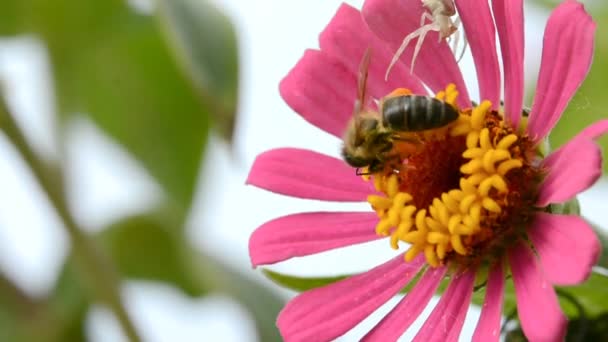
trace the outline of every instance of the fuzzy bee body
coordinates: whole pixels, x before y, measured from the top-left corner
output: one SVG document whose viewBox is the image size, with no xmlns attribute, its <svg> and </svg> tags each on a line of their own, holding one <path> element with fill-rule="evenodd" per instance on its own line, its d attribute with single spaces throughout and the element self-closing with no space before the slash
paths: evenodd
<svg viewBox="0 0 608 342">
<path fill-rule="evenodd" d="M 442 101 L 428 96 L 410 95 L 389 98 L 383 101 L 382 107 L 383 125 L 386 127 L 396 131 L 409 132 L 415 132 L 442 127 L 450 123 L 458 118 L 458 112 L 450 105 Z"/>
<path fill-rule="evenodd" d="M 379 111 L 370 110 L 365 106 L 366 92 L 366 84 L 371 50 L 368 49 L 365 53 L 359 69 L 358 92 L 354 112 L 343 138 L 342 156 L 349 165 L 356 168 L 366 167 L 370 174 L 385 169 L 390 170 L 402 162 L 404 155 L 409 153 L 419 147 L 420 142 L 417 132 L 440 128 L 449 124 L 457 119 L 459 115 L 458 111 L 448 103 L 428 96 L 412 95 L 409 91 L 403 92 L 398 89 L 379 101 Z"/>
</svg>

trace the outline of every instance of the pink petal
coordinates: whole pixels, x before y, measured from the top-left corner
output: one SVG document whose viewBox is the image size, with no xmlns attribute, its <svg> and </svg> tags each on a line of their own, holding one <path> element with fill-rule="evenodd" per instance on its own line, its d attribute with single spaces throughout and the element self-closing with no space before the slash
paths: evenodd
<svg viewBox="0 0 608 342">
<path fill-rule="evenodd" d="M 337 59 L 323 52 L 316 50 L 306 50 L 303 56 L 297 64 L 281 82 L 279 87 L 280 93 L 287 104 L 307 121 L 325 131 L 338 137 L 342 137 L 348 121 L 352 116 L 357 93 L 357 83 L 355 74 Z"/>
<path fill-rule="evenodd" d="M 509 259 L 514 282 L 518 313 L 523 331 L 527 338 L 532 341 L 562 341 L 565 335 L 567 321 L 561 310 L 555 293 L 550 283 L 545 279 L 534 255 L 528 246 L 521 242 L 509 252 Z"/>
<path fill-rule="evenodd" d="M 582 140 L 594 140 L 599 138 L 604 134 L 608 133 L 608 120 L 600 120 L 585 128 L 581 131 L 565 145 L 561 147 L 556 150 L 546 158 L 543 162 L 544 166 L 548 168 L 552 167 L 557 162 L 559 158 L 564 156 L 560 151 L 570 144 L 571 144 L 575 141 Z"/>
<path fill-rule="evenodd" d="M 258 155 L 251 169 L 246 183 L 277 193 L 295 197 L 331 201 L 365 201 L 369 194 L 375 192 L 372 185 L 362 180 L 360 176 L 356 175 L 355 170 L 347 165 L 341 160 L 312 151 L 294 148 L 280 148 L 267 151 Z"/>
<path fill-rule="evenodd" d="M 523 102 L 524 82 L 524 72 L 523 68 L 524 58 L 524 25 L 523 0 L 492 0 L 492 7 L 500 41 L 504 73 L 504 107 L 505 115 L 513 127 L 518 127 L 521 115 Z"/>
<path fill-rule="evenodd" d="M 577 194 L 591 186 L 601 175 L 602 158 L 600 149 L 593 141 L 585 139 L 573 139 L 568 143 L 544 160 L 543 167 L 548 170 L 548 174 L 541 185 L 537 202 L 537 206 L 543 207 L 551 203 L 560 203 L 565 202 L 573 198 Z"/>
<path fill-rule="evenodd" d="M 466 272 L 455 276 L 452 280 L 447 290 L 442 296 L 439 302 L 430 315 L 417 335 L 415 336 L 414 341 L 432 342 L 457 341 L 463 325 L 470 302 L 473 291 L 473 286 L 475 278 L 475 272 L 471 271 Z"/>
<path fill-rule="evenodd" d="M 396 64 L 387 81 L 385 81 L 385 73 L 394 53 L 383 41 L 370 32 L 359 11 L 347 4 L 342 4 L 329 24 L 321 34 L 319 39 L 321 50 L 340 60 L 354 75 L 358 74 L 361 58 L 367 48 L 371 48 L 372 56 L 369 68 L 367 87 L 367 92 L 377 99 L 385 96 L 396 88 L 403 87 L 410 89 L 414 94 L 427 94 L 426 90 L 420 81 L 414 76 L 409 74 L 409 70 L 401 63 Z"/>
<path fill-rule="evenodd" d="M 504 276 L 501 262 L 498 262 L 491 268 L 488 279 L 486 293 L 479 321 L 475 330 L 473 337 L 473 342 L 481 342 L 498 341 L 500 337 L 501 323 L 502 308 L 504 293 Z"/>
<path fill-rule="evenodd" d="M 495 110 L 500 106 L 500 71 L 498 61 L 496 43 L 496 33 L 492 16 L 487 0 L 456 0 L 455 2 L 458 10 L 474 60 L 480 92 L 480 99 L 491 101 Z"/>
<path fill-rule="evenodd" d="M 581 283 L 589 276 L 592 267 L 597 262 L 601 249 L 600 243 L 594 231 L 585 220 L 578 216 L 570 215 L 559 215 L 539 212 L 536 216 L 532 226 L 528 232 L 543 267 L 547 280 L 556 285 L 573 285 Z"/>
<path fill-rule="evenodd" d="M 419 28 L 423 9 L 420 1 L 380 0 L 368 0 L 364 3 L 362 12 L 365 21 L 371 30 L 380 38 L 386 41 L 392 51 L 396 51 L 405 37 L 411 32 Z M 449 83 L 454 83 L 460 93 L 458 104 L 463 108 L 471 108 L 471 103 L 460 70 L 449 46 L 443 40 L 439 42 L 438 32 L 428 32 L 415 63 L 414 74 L 420 78 L 433 92 L 443 91 Z M 400 59 L 406 66 L 408 71 L 411 64 L 416 39 L 406 49 Z"/>
<path fill-rule="evenodd" d="M 530 135 L 538 141 L 546 136 L 554 126 L 560 117 L 566 106 L 586 76 L 591 64 L 594 47 L 594 37 L 596 25 L 591 18 L 585 11 L 583 5 L 575 1 L 565 1 L 557 7 L 549 19 L 544 36 L 542 59 L 536 93 L 527 128 Z"/>
<path fill-rule="evenodd" d="M 313 213 L 302 213 L 281 217 L 268 222 L 259 227 L 252 235 L 249 242 L 249 250 L 253 267 L 262 264 L 270 264 L 297 256 L 303 256 L 342 247 L 378 239 L 383 237 L 376 234 L 374 228 L 378 221 L 378 216 L 372 212 L 317 212 Z"/>
<path fill-rule="evenodd" d="M 419 271 L 425 260 L 422 255 L 407 264 L 401 254 L 394 259 L 367 272 L 338 282 L 330 285 L 305 292 L 290 301 L 281 312 L 277 320 L 277 325 L 285 341 L 329 341 L 343 334 L 369 315 L 403 288 Z"/>
<path fill-rule="evenodd" d="M 575 139 L 579 137 L 585 137 L 589 139 L 597 139 L 607 133 L 608 133 L 608 119 L 604 119 L 596 122 L 587 127 L 580 132 Z"/>
<path fill-rule="evenodd" d="M 396 341 L 410 326 L 418 317 L 423 310 L 427 305 L 447 271 L 446 267 L 429 268 L 410 293 L 407 294 L 391 312 L 382 319 L 361 341 Z"/>
</svg>

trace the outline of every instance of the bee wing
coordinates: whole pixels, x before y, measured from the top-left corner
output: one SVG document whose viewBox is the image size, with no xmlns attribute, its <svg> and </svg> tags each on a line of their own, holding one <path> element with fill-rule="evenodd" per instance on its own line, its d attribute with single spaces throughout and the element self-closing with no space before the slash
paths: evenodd
<svg viewBox="0 0 608 342">
<path fill-rule="evenodd" d="M 371 57 L 371 49 L 367 48 L 364 54 L 361 62 L 359 66 L 358 76 L 357 99 L 355 103 L 355 107 L 354 111 L 356 115 L 364 109 L 365 105 L 366 96 L 367 96 L 366 92 L 368 73 L 369 65 Z"/>
</svg>

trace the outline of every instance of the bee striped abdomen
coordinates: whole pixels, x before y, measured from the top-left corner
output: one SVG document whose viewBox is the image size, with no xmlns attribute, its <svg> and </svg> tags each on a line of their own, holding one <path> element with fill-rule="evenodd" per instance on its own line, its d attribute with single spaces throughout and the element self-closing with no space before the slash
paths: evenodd
<svg viewBox="0 0 608 342">
<path fill-rule="evenodd" d="M 394 97 L 387 99 L 383 102 L 382 109 L 383 125 L 397 131 L 420 131 L 442 127 L 456 120 L 459 115 L 455 108 L 444 102 L 434 98 L 426 96 L 408 95 Z"/>
</svg>

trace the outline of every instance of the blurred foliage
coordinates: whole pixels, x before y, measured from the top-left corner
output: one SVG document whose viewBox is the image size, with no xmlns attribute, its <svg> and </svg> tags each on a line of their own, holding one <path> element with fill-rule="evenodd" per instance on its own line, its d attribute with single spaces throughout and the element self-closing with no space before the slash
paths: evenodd
<svg viewBox="0 0 608 342">
<path fill-rule="evenodd" d="M 608 334 L 608 312 L 603 312 L 605 313 L 592 318 L 587 317 L 574 319 L 568 321 L 567 333 L 565 339 L 566 342 L 602 341 L 605 341 Z M 507 325 L 505 331 L 505 341 L 512 342 L 527 341 L 519 324 L 514 324 L 512 325 Z"/>
<path fill-rule="evenodd" d="M 99 238 L 119 271 L 122 275 L 134 279 L 159 281 L 171 283 L 190 296 L 200 296 L 205 294 L 208 289 L 195 277 L 190 269 L 190 265 L 186 263 L 188 250 L 183 247 L 188 244 L 181 235 L 172 234 L 170 225 L 163 224 L 164 216 L 152 214 L 129 217 L 115 223 L 100 233 Z"/>
<path fill-rule="evenodd" d="M 84 289 L 78 279 L 77 273 L 72 263 L 68 263 L 61 272 L 52 294 L 47 298 L 34 299 L 29 297 L 19 289 L 15 287 L 8 289 L 9 285 L 3 278 L 0 293 L 0 341 L 22 342 L 31 341 L 43 342 L 60 341 L 85 341 L 85 320 L 88 307 L 88 301 Z"/>
<path fill-rule="evenodd" d="M 597 234 L 599 239 L 602 246 L 602 251 L 598 261 L 597 264 L 598 265 L 607 269 L 608 269 L 608 237 L 606 229 L 604 229 L 595 224 L 591 223 L 594 229 Z"/>
<path fill-rule="evenodd" d="M 325 286 L 347 278 L 352 275 L 346 275 L 327 277 L 304 277 L 289 275 L 267 269 L 262 269 L 263 274 L 275 283 L 282 287 L 290 289 L 298 292 L 302 292 L 319 287 Z"/>
<path fill-rule="evenodd" d="M 157 212 L 121 220 L 100 233 L 97 237 L 112 261 L 116 263 L 118 271 L 123 279 L 155 281 L 174 285 L 192 298 L 212 294 L 222 294 L 233 298 L 241 303 L 252 314 L 261 341 L 281 341 L 280 335 L 274 324 L 277 316 L 284 303 L 278 295 L 233 268 L 196 249 L 186 241 L 178 241 L 175 234 L 170 234 Z M 86 282 L 81 279 L 72 254 L 66 262 L 49 298 L 38 301 L 31 300 L 16 288 L 11 291 L 0 287 L 0 341 L 85 341 L 84 324 L 87 312 L 96 300 L 90 297 Z M 201 326 L 201 337 L 206 329 Z"/>
<path fill-rule="evenodd" d="M 87 116 L 142 164 L 164 189 L 167 196 L 162 208 L 148 213 L 120 219 L 92 238 L 121 279 L 133 279 L 171 284 L 191 297 L 200 297 L 212 293 L 221 293 L 240 301 L 253 315 L 261 341 L 281 341 L 274 321 L 284 302 L 275 293 L 191 245 L 185 234 L 185 220 L 190 209 L 211 123 L 227 141 L 232 139 L 238 99 L 238 61 L 236 36 L 230 21 L 207 0 L 158 0 L 151 13 L 138 12 L 125 0 L 83 1 L 67 0 L 8 0 L 0 6 L 0 36 L 35 35 L 46 46 L 51 65 L 58 105 L 60 137 L 66 123 L 76 116 Z M 90 306 L 104 300 L 95 297 L 95 270 L 82 270 L 82 263 L 73 253 L 65 263 L 53 290 L 47 298 L 32 299 L 6 279 L 0 278 L 0 341 L 85 341 L 84 322 Z"/>
<path fill-rule="evenodd" d="M 275 327 L 275 323 L 279 312 L 284 306 L 284 302 L 273 292 L 258 284 L 229 266 L 220 262 L 215 259 L 205 255 L 199 251 L 195 251 L 199 258 L 187 259 L 194 264 L 193 267 L 202 272 L 200 275 L 210 289 L 233 297 L 246 307 L 252 315 L 255 321 L 258 331 L 260 341 L 283 341 L 278 331 Z"/>
<path fill-rule="evenodd" d="M 161 211 L 132 217 L 119 221 L 100 233 L 100 240 L 124 278 L 164 282 L 176 286 L 189 296 L 198 297 L 212 293 L 219 293 L 232 297 L 250 311 L 256 324 L 261 341 L 280 341 L 280 335 L 274 325 L 277 316 L 283 305 L 283 300 L 273 292 L 229 266 L 198 250 L 187 241 L 183 235 L 171 234 L 171 227 L 165 216 L 159 215 Z"/>
<path fill-rule="evenodd" d="M 576 197 L 564 203 L 558 203 L 550 204 L 549 208 L 549 212 L 556 214 L 573 215 L 580 215 L 580 203 L 577 197 Z"/>
<path fill-rule="evenodd" d="M 176 57 L 183 65 L 187 77 L 192 78 L 199 92 L 211 106 L 211 113 L 221 135 L 231 141 L 235 124 L 238 72 L 238 65 L 235 36 L 232 26 L 228 24 L 225 16 L 206 1 L 196 0 L 161 0 L 159 4 L 160 8 L 160 18 L 164 20 L 167 34 L 171 39 Z"/>
<path fill-rule="evenodd" d="M 67 120 L 76 115 L 88 115 L 102 128 L 132 153 L 164 187 L 184 216 L 190 205 L 207 136 L 209 119 L 214 118 L 223 136 L 231 137 L 237 101 L 237 65 L 235 33 L 227 19 L 206 1 L 177 0 L 163 3 L 155 15 L 138 14 L 123 0 L 89 1 L 57 0 L 14 0 L 9 2 L 0 19 L 9 18 L 13 20 L 0 20 L 0 34 L 34 33 L 41 37 L 48 48 L 56 81 L 59 109 L 62 119 Z"/>
</svg>

